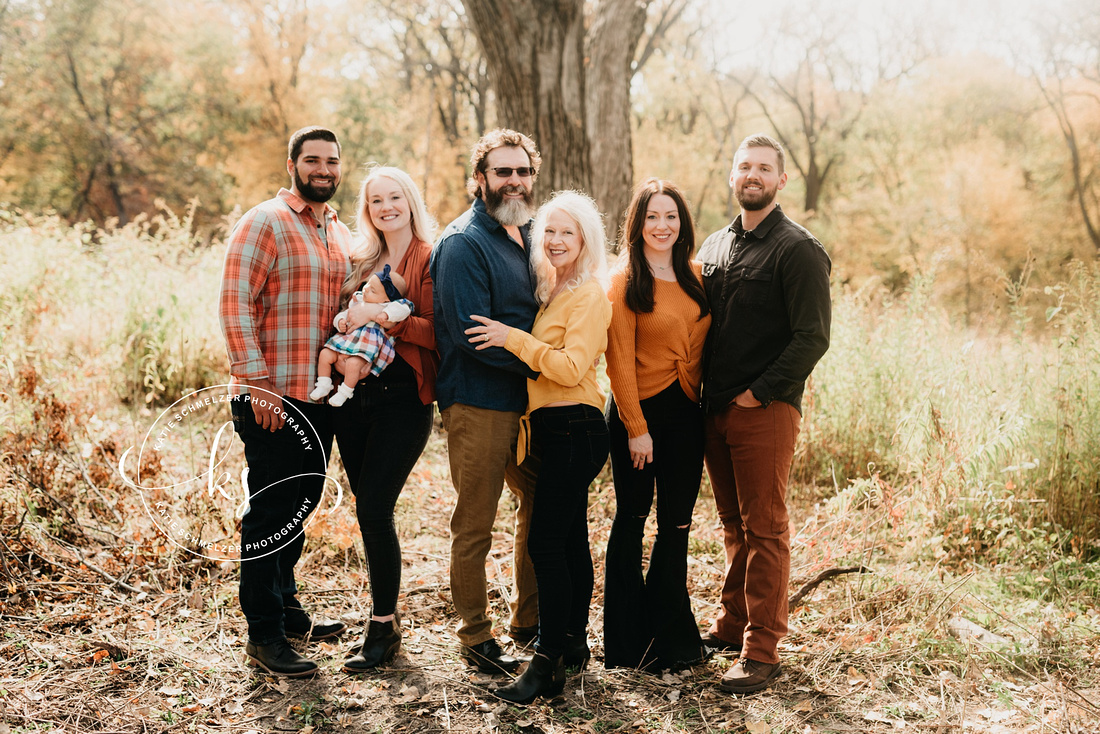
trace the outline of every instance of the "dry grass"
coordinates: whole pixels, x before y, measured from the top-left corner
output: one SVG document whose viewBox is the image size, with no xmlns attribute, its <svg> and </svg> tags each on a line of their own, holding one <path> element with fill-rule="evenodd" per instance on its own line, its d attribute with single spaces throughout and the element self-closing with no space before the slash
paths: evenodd
<svg viewBox="0 0 1100 734">
<path fill-rule="evenodd" d="M 7 731 L 122 732 L 350 731 L 697 732 L 987 731 L 1086 732 L 1099 728 L 1096 599 L 1080 595 L 1045 607 L 996 591 L 989 578 L 1014 572 L 925 559 L 905 545 L 905 535 L 920 531 L 896 510 L 897 502 L 834 503 L 798 508 L 793 587 L 843 559 L 866 564 L 877 572 L 827 581 L 794 610 L 784 650 L 785 677 L 757 697 L 731 698 L 714 685 L 731 660 L 718 656 L 692 670 L 658 676 L 600 666 L 600 588 L 593 604 L 590 633 L 597 658 L 585 673 L 572 675 L 563 696 L 524 708 L 504 705 L 490 691 L 501 679 L 473 673 L 459 661 L 447 584 L 447 519 L 452 500 L 442 437 L 437 430 L 401 498 L 398 519 L 404 547 L 403 649 L 392 665 L 362 679 L 341 674 L 340 663 L 370 612 L 367 576 L 354 541 L 354 517 L 346 505 L 314 527 L 299 569 L 304 601 L 314 612 L 343 618 L 354 628 L 341 644 L 305 643 L 303 650 L 322 664 L 322 673 L 310 681 L 279 681 L 243 664 L 244 622 L 235 598 L 235 566 L 191 557 L 164 542 L 135 497 L 114 476 L 119 446 L 132 442 L 142 420 L 129 427 L 120 415 L 59 402 L 26 374 L 18 398 L 39 415 L 45 429 L 28 436 L 4 435 L 0 612 L 4 621 L 0 699 Z M 712 616 L 722 565 L 720 533 L 707 487 L 696 511 L 690 568 L 694 605 L 701 623 Z M 510 570 L 508 510 L 504 509 L 489 569 L 496 621 L 506 620 L 504 597 Z M 598 578 L 614 505 L 607 471 L 593 487 L 590 518 Z M 961 614 L 1011 640 L 992 649 L 954 639 L 947 631 L 947 619 Z"/>
</svg>

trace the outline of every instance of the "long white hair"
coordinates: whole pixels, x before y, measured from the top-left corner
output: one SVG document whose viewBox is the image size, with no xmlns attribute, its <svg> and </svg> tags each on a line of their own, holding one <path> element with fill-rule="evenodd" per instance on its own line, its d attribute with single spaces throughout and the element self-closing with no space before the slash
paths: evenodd
<svg viewBox="0 0 1100 734">
<path fill-rule="evenodd" d="M 360 187 L 357 202 L 356 226 L 357 242 L 351 254 L 352 271 L 341 288 L 341 300 L 346 303 L 362 283 L 375 269 L 379 261 L 387 250 L 384 235 L 375 226 L 369 214 L 368 189 L 372 182 L 380 178 L 388 178 L 399 185 L 408 204 L 411 218 L 411 225 L 414 238 L 431 245 L 435 239 L 436 222 L 429 213 L 417 185 L 405 171 L 391 166 L 374 166 L 369 169 Z"/>
<path fill-rule="evenodd" d="M 538 209 L 533 225 L 531 240 L 531 259 L 537 279 L 536 298 L 541 305 L 547 302 L 555 285 L 555 271 L 547 259 L 544 250 L 544 238 L 547 219 L 553 212 L 562 212 L 575 222 L 582 240 L 582 248 L 575 264 L 574 277 L 564 286 L 572 290 L 592 278 L 606 289 L 608 283 L 607 244 L 602 216 L 594 200 L 580 191 L 565 190 L 556 193 Z"/>
</svg>

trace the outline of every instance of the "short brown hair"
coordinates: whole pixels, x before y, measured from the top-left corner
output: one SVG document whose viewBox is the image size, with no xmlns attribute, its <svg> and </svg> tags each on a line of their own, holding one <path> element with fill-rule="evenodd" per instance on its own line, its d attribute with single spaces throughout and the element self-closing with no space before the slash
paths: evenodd
<svg viewBox="0 0 1100 734">
<path fill-rule="evenodd" d="M 340 143 L 335 133 L 328 129 L 318 126 L 309 126 L 300 129 L 293 133 L 288 143 L 288 159 L 296 164 L 302 148 L 305 142 L 311 140 L 320 140 L 335 143 L 337 147 L 338 155 L 340 152 Z"/>
<path fill-rule="evenodd" d="M 785 172 L 785 152 L 783 146 L 775 139 L 765 134 L 757 134 L 746 137 L 740 144 L 737 150 L 754 147 L 767 147 L 776 151 L 778 162 L 778 173 L 781 174 Z"/>
<path fill-rule="evenodd" d="M 471 152 L 470 162 L 471 166 L 471 176 L 467 182 L 467 191 L 476 198 L 482 198 L 483 193 L 476 179 L 476 173 L 486 174 L 486 158 L 491 151 L 501 147 L 515 147 L 522 148 L 528 155 L 531 166 L 534 170 L 534 178 L 538 175 L 541 165 L 542 159 L 537 147 L 533 140 L 524 134 L 514 130 L 502 128 L 497 128 L 484 135 L 474 146 Z"/>
</svg>

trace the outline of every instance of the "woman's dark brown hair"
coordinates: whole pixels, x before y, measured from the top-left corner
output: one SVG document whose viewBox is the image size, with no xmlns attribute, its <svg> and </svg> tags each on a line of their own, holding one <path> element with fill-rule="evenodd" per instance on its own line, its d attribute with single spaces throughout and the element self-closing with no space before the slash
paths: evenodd
<svg viewBox="0 0 1100 734">
<path fill-rule="evenodd" d="M 620 245 L 628 254 L 628 271 L 625 295 L 626 306 L 636 313 L 648 313 L 654 310 L 654 277 L 644 253 L 643 233 L 648 205 L 654 195 L 667 195 L 675 202 L 680 222 L 679 235 L 672 248 L 672 264 L 677 283 L 700 306 L 699 320 L 710 312 L 703 286 L 690 267 L 690 258 L 695 246 L 693 222 L 685 198 L 676 185 L 669 181 L 655 178 L 648 178 L 637 184 L 624 216 Z"/>
</svg>

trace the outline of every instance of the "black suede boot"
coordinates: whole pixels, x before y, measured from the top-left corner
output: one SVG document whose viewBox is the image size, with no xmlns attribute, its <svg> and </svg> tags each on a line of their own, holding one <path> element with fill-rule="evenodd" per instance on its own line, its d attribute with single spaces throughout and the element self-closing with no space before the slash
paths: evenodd
<svg viewBox="0 0 1100 734">
<path fill-rule="evenodd" d="M 562 657 L 565 667 L 578 667 L 583 671 L 591 657 L 591 652 L 588 645 L 586 634 L 582 633 L 580 634 L 566 633 L 565 649 Z"/>
<path fill-rule="evenodd" d="M 359 651 L 353 656 L 347 659 L 343 666 L 344 673 L 359 673 L 366 672 L 393 659 L 400 647 L 401 641 L 399 623 L 396 617 L 392 620 L 384 622 L 371 620 L 366 631 Z"/>
<path fill-rule="evenodd" d="M 562 657 L 552 659 L 540 653 L 536 653 L 521 676 L 509 685 L 496 689 L 493 693 L 500 698 L 515 703 L 524 705 L 533 702 L 538 696 L 553 697 L 563 692 L 566 676 Z"/>
</svg>

